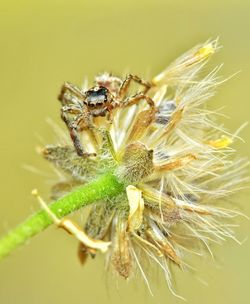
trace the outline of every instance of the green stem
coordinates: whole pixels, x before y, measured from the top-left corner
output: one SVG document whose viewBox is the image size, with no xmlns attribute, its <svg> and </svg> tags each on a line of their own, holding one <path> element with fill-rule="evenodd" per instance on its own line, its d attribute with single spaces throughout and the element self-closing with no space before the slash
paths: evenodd
<svg viewBox="0 0 250 304">
<path fill-rule="evenodd" d="M 61 218 L 83 207 L 99 200 L 116 196 L 124 190 L 124 185 L 119 182 L 114 175 L 108 173 L 85 185 L 80 187 L 49 205 L 49 207 L 58 218 Z M 48 214 L 43 209 L 31 216 L 1 239 L 0 240 L 0 259 L 1 259 L 9 254 L 17 247 L 48 227 L 53 222 Z"/>
</svg>

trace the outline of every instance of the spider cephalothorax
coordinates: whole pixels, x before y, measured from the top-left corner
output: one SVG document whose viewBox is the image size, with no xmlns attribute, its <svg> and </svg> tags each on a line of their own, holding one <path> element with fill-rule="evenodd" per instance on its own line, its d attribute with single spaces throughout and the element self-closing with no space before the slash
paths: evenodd
<svg viewBox="0 0 250 304">
<path fill-rule="evenodd" d="M 97 86 L 92 88 L 85 92 L 85 96 L 84 103 L 89 109 L 90 115 L 91 115 L 95 116 L 93 117 L 104 116 L 109 112 L 116 106 L 115 102 L 114 97 L 106 87 L 101 86 Z"/>
<path fill-rule="evenodd" d="M 112 111 L 116 108 L 125 107 L 136 104 L 142 100 L 146 101 L 151 109 L 155 107 L 153 100 L 148 96 L 146 95 L 147 91 L 151 88 L 152 84 L 134 75 L 128 75 L 124 81 L 117 77 L 107 73 L 105 73 L 96 77 L 96 86 L 91 88 L 86 91 L 83 91 L 77 87 L 67 82 L 62 87 L 59 97 L 58 97 L 62 104 L 61 113 L 61 117 L 66 124 L 70 132 L 71 137 L 77 152 L 79 156 L 90 155 L 84 151 L 84 150 L 78 133 L 84 130 L 90 130 L 95 128 L 94 119 L 96 117 L 100 117 L 107 116 L 108 121 L 112 122 Z M 133 80 L 146 88 L 143 91 L 132 96 L 127 97 L 127 92 L 132 79 Z M 70 113 L 71 119 L 69 116 Z"/>
</svg>

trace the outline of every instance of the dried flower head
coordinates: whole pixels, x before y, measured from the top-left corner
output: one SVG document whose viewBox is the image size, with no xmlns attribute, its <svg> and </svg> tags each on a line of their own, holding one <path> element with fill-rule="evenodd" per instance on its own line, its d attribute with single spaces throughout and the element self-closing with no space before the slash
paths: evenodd
<svg viewBox="0 0 250 304">
<path fill-rule="evenodd" d="M 235 150 L 230 147 L 238 133 L 231 135 L 216 122 L 217 113 L 206 108 L 206 103 L 215 93 L 217 86 L 223 82 L 217 74 L 220 67 L 215 68 L 207 74 L 205 68 L 209 58 L 218 50 L 217 41 L 209 41 L 192 49 L 179 58 L 150 82 L 143 82 L 137 77 L 138 86 L 129 90 L 121 79 L 106 73 L 96 77 L 96 84 L 109 90 L 113 97 L 109 108 L 101 108 L 105 99 L 104 93 L 93 89 L 87 105 L 98 104 L 99 108 L 84 118 L 92 121 L 91 128 L 81 121 L 77 130 L 67 122 L 75 147 L 70 141 L 67 145 L 47 146 L 43 152 L 44 157 L 54 164 L 56 168 L 66 173 L 66 181 L 57 184 L 53 189 L 53 196 L 60 196 L 74 187 L 84 183 L 108 171 L 113 172 L 126 186 L 126 192 L 112 200 L 108 198 L 93 205 L 84 228 L 84 235 L 89 241 L 80 241 L 79 256 L 83 263 L 88 255 L 94 256 L 98 249 L 107 249 L 108 265 L 113 267 L 119 275 L 127 279 L 133 275 L 137 266 L 148 285 L 147 275 L 143 269 L 145 261 L 144 256 L 156 262 L 164 272 L 168 285 L 172 291 L 171 274 L 169 270 L 170 263 L 183 267 L 185 263 L 185 253 L 205 248 L 212 254 L 210 247 L 211 243 L 217 243 L 229 238 L 235 239 L 234 233 L 224 220 L 234 217 L 238 212 L 218 207 L 218 203 L 230 196 L 246 181 L 245 170 L 248 163 L 245 159 L 234 158 Z M 61 100 L 69 100 L 74 103 L 75 108 L 70 110 L 70 115 L 76 115 L 78 110 L 80 94 L 88 90 L 87 83 L 81 90 L 70 87 L 71 92 L 62 91 Z M 129 102 L 132 96 L 138 96 L 136 89 L 141 89 L 143 85 L 147 88 L 138 102 Z M 120 100 L 126 106 L 117 106 L 118 90 L 124 91 Z M 108 110 L 113 119 L 107 118 Z M 83 156 L 78 152 L 85 151 Z"/>
</svg>

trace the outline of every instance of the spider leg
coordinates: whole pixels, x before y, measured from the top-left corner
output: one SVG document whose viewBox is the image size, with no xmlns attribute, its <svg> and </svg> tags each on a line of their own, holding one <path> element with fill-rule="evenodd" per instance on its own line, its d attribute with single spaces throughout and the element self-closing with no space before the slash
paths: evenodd
<svg viewBox="0 0 250 304">
<path fill-rule="evenodd" d="M 61 108 L 61 111 L 65 113 L 74 114 L 80 114 L 82 111 L 82 109 L 76 105 L 72 104 L 68 105 L 66 105 Z"/>
<path fill-rule="evenodd" d="M 152 85 L 151 83 L 146 81 L 135 75 L 129 74 L 128 74 L 126 78 L 123 82 L 120 88 L 119 92 L 119 96 L 120 98 L 124 97 L 127 91 L 132 80 L 141 85 L 145 87 L 145 88 L 142 93 L 146 94 L 148 90 L 152 87 Z"/>
<path fill-rule="evenodd" d="M 72 93 L 67 92 L 65 93 L 61 96 L 60 97 L 60 101 L 62 106 L 69 106 L 73 105 L 80 108 L 82 103 L 82 101 L 77 97 L 72 94 Z"/>
<path fill-rule="evenodd" d="M 108 120 L 109 124 L 112 124 L 113 123 L 114 115 L 112 111 L 108 111 L 107 118 L 107 122 Z"/>
<path fill-rule="evenodd" d="M 75 147 L 76 151 L 79 156 L 83 156 L 87 153 L 84 152 L 84 149 L 80 140 L 79 135 L 77 130 L 77 126 L 75 122 L 76 121 L 71 121 L 68 117 L 66 113 L 62 111 L 61 113 L 61 117 L 62 119 L 65 123 L 69 131 L 70 135 L 71 138 Z"/>
<path fill-rule="evenodd" d="M 66 92 L 70 92 L 73 96 L 68 100 L 72 101 L 73 97 L 76 97 L 82 100 L 85 99 L 85 95 L 84 94 L 79 88 L 72 84 L 68 82 L 65 82 L 62 87 L 59 95 L 58 96 L 59 101 L 64 105 L 67 101 L 67 97 L 65 95 Z"/>
<path fill-rule="evenodd" d="M 85 152 L 80 139 L 78 131 L 82 130 L 84 128 L 80 128 L 79 125 L 83 120 L 82 113 L 78 115 L 72 120 L 70 120 L 67 114 L 67 112 L 75 114 L 76 108 L 70 107 L 62 107 L 61 112 L 61 117 L 62 119 L 65 123 L 69 131 L 69 133 L 75 147 L 76 151 L 79 156 L 96 156 L 96 154 L 95 153 L 91 153 Z M 78 108 L 78 112 L 79 114 L 79 110 Z M 90 126 L 89 129 L 91 129 Z"/>
<path fill-rule="evenodd" d="M 146 100 L 146 101 L 150 107 L 152 109 L 156 110 L 156 108 L 153 100 L 148 96 L 143 93 L 139 93 L 135 95 L 127 98 L 122 104 L 125 107 L 133 105 L 138 103 L 142 100 Z"/>
</svg>

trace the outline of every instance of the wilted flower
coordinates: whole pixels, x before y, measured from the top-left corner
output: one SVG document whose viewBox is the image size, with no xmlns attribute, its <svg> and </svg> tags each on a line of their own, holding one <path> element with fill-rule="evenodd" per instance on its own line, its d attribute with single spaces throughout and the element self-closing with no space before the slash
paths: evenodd
<svg viewBox="0 0 250 304">
<path fill-rule="evenodd" d="M 181 267 L 185 264 L 185 252 L 191 252 L 197 249 L 198 243 L 212 254 L 210 247 L 212 242 L 218 243 L 228 238 L 235 239 L 234 233 L 224 220 L 235 216 L 238 212 L 217 207 L 218 203 L 232 195 L 246 179 L 244 170 L 249 163 L 244 159 L 233 158 L 234 151 L 230 146 L 237 137 L 237 133 L 231 135 L 216 123 L 216 112 L 207 109 L 205 104 L 215 93 L 217 86 L 223 82 L 217 75 L 220 67 L 215 68 L 206 75 L 204 69 L 209 58 L 218 50 L 217 41 L 209 41 L 188 51 L 152 80 L 152 86 L 146 93 L 154 102 L 154 108 L 143 100 L 137 104 L 115 108 L 112 112 L 112 124 L 104 117 L 94 117 L 95 129 L 80 131 L 82 145 L 87 152 L 96 154 L 96 156 L 83 157 L 78 155 L 70 141 L 67 145 L 48 146 L 43 150 L 44 157 L 50 161 L 59 169 L 67 173 L 66 181 L 58 183 L 53 189 L 53 197 L 60 196 L 74 187 L 84 183 L 108 171 L 113 172 L 122 183 L 126 184 L 126 192 L 112 200 L 108 198 L 93 205 L 84 228 L 84 233 L 90 242 L 82 241 L 79 248 L 79 256 L 83 262 L 89 254 L 93 256 L 103 243 L 103 250 L 108 248 L 107 255 L 108 265 L 112 266 L 118 274 L 127 279 L 134 274 L 137 266 L 147 283 L 147 275 L 142 268 L 145 262 L 144 256 L 156 262 L 163 270 L 171 290 L 171 276 L 168 264 L 173 263 Z M 96 77 L 96 82 L 100 83 L 112 90 L 121 84 L 119 78 L 105 74 Z M 81 91 L 88 90 L 86 85 Z"/>
</svg>

